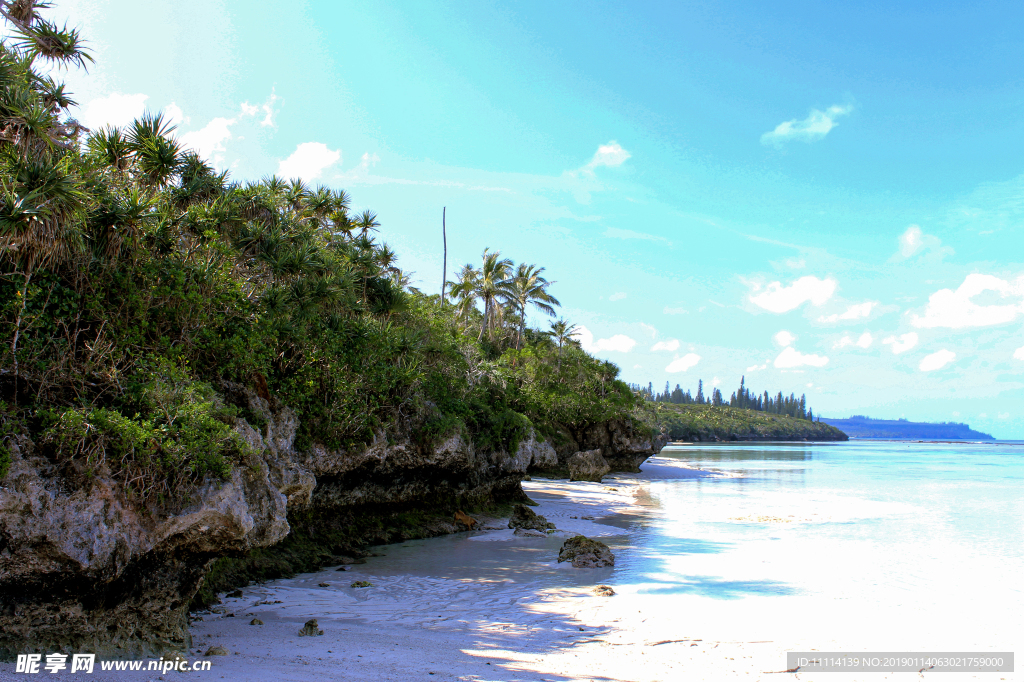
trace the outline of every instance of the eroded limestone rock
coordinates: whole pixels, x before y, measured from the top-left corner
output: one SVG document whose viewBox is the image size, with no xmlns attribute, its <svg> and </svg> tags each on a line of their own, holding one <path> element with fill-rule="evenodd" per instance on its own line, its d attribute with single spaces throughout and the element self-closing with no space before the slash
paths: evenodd
<svg viewBox="0 0 1024 682">
<path fill-rule="evenodd" d="M 543 532 L 549 529 L 554 529 L 555 525 L 547 521 L 545 517 L 537 514 L 527 507 L 518 503 L 514 508 L 513 513 L 508 524 L 508 528 L 521 529 L 530 529 Z"/>
<path fill-rule="evenodd" d="M 321 636 L 324 634 L 323 630 L 319 628 L 317 619 L 314 618 L 307 621 L 302 629 L 298 632 L 299 636 Z"/>
<path fill-rule="evenodd" d="M 525 537 L 546 537 L 547 533 L 543 532 L 526 528 L 517 528 L 514 532 L 514 536 Z"/>
<path fill-rule="evenodd" d="M 591 481 L 600 482 L 603 476 L 610 472 L 611 468 L 602 455 L 600 449 L 576 452 L 567 462 L 571 481 Z"/>
<path fill-rule="evenodd" d="M 572 566 L 578 568 L 597 568 L 614 566 L 614 556 L 609 547 L 602 542 L 581 535 L 577 535 L 566 540 L 559 552 L 558 562 L 571 561 Z"/>
</svg>

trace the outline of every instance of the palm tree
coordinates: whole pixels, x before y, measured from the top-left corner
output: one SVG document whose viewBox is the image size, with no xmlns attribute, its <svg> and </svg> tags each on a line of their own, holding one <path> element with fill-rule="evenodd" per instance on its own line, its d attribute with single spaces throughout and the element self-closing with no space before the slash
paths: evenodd
<svg viewBox="0 0 1024 682">
<path fill-rule="evenodd" d="M 457 275 L 458 279 L 447 283 L 452 298 L 458 301 L 456 308 L 456 315 L 463 320 L 468 320 L 471 311 L 475 309 L 479 277 L 479 273 L 471 264 L 465 264 Z"/>
<path fill-rule="evenodd" d="M 554 282 L 548 282 L 541 274 L 545 268 L 521 263 L 517 268 L 516 273 L 512 280 L 512 286 L 514 293 L 513 303 L 517 308 L 520 318 L 519 328 L 517 333 L 516 350 L 520 349 L 526 322 L 526 307 L 531 304 L 552 317 L 556 314 L 553 306 L 560 306 L 560 302 L 548 293 L 546 288 Z"/>
<path fill-rule="evenodd" d="M 512 300 L 515 295 L 513 288 L 511 276 L 512 261 L 508 259 L 500 259 L 500 252 L 491 252 L 485 248 L 482 257 L 483 261 L 479 274 L 476 293 L 484 304 L 484 319 L 477 340 L 481 340 L 486 329 L 490 340 L 493 336 L 493 330 L 495 326 L 501 319 L 503 311 L 499 304 L 500 300 Z"/>
<path fill-rule="evenodd" d="M 554 339 L 558 345 L 558 369 L 560 372 L 560 368 L 562 349 L 564 344 L 572 340 L 572 338 L 578 331 L 578 327 L 574 324 L 569 324 L 565 319 L 561 319 L 551 324 L 550 332 L 545 333 Z"/>
</svg>

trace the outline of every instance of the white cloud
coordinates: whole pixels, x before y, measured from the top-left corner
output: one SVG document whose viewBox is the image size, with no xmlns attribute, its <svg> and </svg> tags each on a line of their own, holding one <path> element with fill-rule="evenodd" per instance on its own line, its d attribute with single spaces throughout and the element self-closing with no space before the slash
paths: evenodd
<svg viewBox="0 0 1024 682">
<path fill-rule="evenodd" d="M 670 340 L 660 341 L 651 346 L 651 351 L 675 351 L 680 347 L 680 342 L 675 339 Z"/>
<path fill-rule="evenodd" d="M 686 355 L 674 359 L 665 369 L 666 372 L 673 373 L 684 372 L 698 364 L 702 357 L 694 353 L 687 353 Z"/>
<path fill-rule="evenodd" d="M 380 157 L 375 153 L 365 152 L 361 157 L 360 162 L 357 166 L 344 173 L 337 176 L 339 179 L 343 179 L 349 182 L 378 182 L 382 180 L 378 177 L 371 179 L 370 170 L 380 162 Z M 402 184 L 421 184 L 413 181 L 402 181 Z M 399 181 L 387 179 L 386 182 Z"/>
<path fill-rule="evenodd" d="M 641 322 L 639 325 L 644 331 L 651 335 L 652 338 L 656 338 L 658 333 L 657 330 L 654 326 L 646 324 Z"/>
<path fill-rule="evenodd" d="M 1011 415 L 1007 412 L 1001 412 L 997 414 L 997 418 L 1000 419 L 1008 419 Z"/>
<path fill-rule="evenodd" d="M 918 334 L 914 332 L 910 332 L 897 336 L 892 336 L 885 338 L 881 343 L 892 346 L 892 352 L 895 354 L 900 354 L 916 346 L 919 340 Z"/>
<path fill-rule="evenodd" d="M 613 140 L 604 145 L 600 145 L 590 162 L 583 169 L 591 171 L 595 168 L 600 166 L 609 167 L 618 167 L 632 156 L 630 153 L 620 146 L 617 142 Z"/>
<path fill-rule="evenodd" d="M 615 301 L 622 300 L 627 298 L 627 294 L 623 292 L 617 292 L 609 296 L 609 301 Z"/>
<path fill-rule="evenodd" d="M 1019 360 L 1024 360 L 1024 346 L 1023 346 L 1015 350 L 1012 357 Z"/>
<path fill-rule="evenodd" d="M 713 378 L 712 382 L 711 382 L 713 387 L 717 387 L 721 384 L 721 380 L 717 376 Z"/>
<path fill-rule="evenodd" d="M 955 252 L 950 246 L 943 246 L 940 239 L 932 235 L 925 234 L 918 225 L 912 223 L 899 238 L 899 255 L 903 260 L 926 251 L 940 255 L 951 255 Z"/>
<path fill-rule="evenodd" d="M 84 105 L 81 109 L 78 120 L 85 126 L 95 131 L 105 126 L 123 127 L 131 123 L 145 112 L 148 96 L 144 94 L 132 94 L 128 95 L 116 93 L 103 97 L 94 99 Z"/>
<path fill-rule="evenodd" d="M 279 98 L 278 97 L 272 88 L 272 92 L 268 99 L 260 107 L 265 114 L 264 118 L 260 123 L 261 126 L 266 127 L 274 127 L 275 125 L 273 118 L 275 113 L 276 113 L 273 107 Z"/>
<path fill-rule="evenodd" d="M 181 136 L 179 140 L 184 146 L 193 150 L 201 157 L 211 161 L 218 166 L 223 162 L 223 154 L 225 150 L 224 142 L 232 138 L 230 128 L 235 123 L 235 119 L 215 118 L 200 130 L 187 133 Z"/>
<path fill-rule="evenodd" d="M 244 102 L 240 106 L 240 114 L 232 118 L 218 117 L 213 119 L 202 129 L 186 133 L 180 136 L 179 141 L 187 148 L 194 150 L 198 155 L 214 164 L 218 168 L 224 168 L 224 154 L 226 150 L 225 143 L 233 137 L 231 129 L 240 119 L 255 116 L 261 108 Z M 172 103 L 165 111 L 180 115 L 182 110 Z M 273 93 L 268 100 L 268 104 L 272 104 L 276 97 Z M 183 118 L 184 122 L 188 122 L 189 118 Z"/>
<path fill-rule="evenodd" d="M 846 311 L 840 314 L 835 314 L 827 316 L 823 316 L 818 319 L 819 322 L 834 323 L 843 320 L 855 320 L 868 317 L 872 311 L 878 304 L 877 302 L 868 301 L 866 302 L 849 306 Z"/>
<path fill-rule="evenodd" d="M 663 314 L 673 315 L 686 314 L 689 312 L 681 307 L 673 307 L 665 306 L 663 310 Z"/>
<path fill-rule="evenodd" d="M 924 328 L 946 327 L 955 329 L 1003 324 L 1013 321 L 1024 309 L 1024 277 L 1012 283 L 994 276 L 975 273 L 967 276 L 962 284 L 955 290 L 943 289 L 931 295 L 923 315 L 913 317 L 911 322 L 915 327 Z M 973 298 L 988 291 L 995 292 L 1001 298 L 1018 299 L 1007 305 L 980 305 L 974 302 Z"/>
<path fill-rule="evenodd" d="M 812 276 L 806 276 L 798 279 L 787 287 L 783 287 L 780 281 L 772 282 L 759 294 L 760 287 L 755 285 L 754 293 L 750 297 L 750 301 L 759 307 L 774 313 L 781 313 L 790 311 L 809 301 L 815 306 L 824 304 L 834 293 L 837 285 L 836 281 L 830 278 L 822 280 Z"/>
<path fill-rule="evenodd" d="M 781 147 L 783 143 L 793 140 L 797 140 L 809 143 L 824 138 L 837 124 L 834 119 L 849 114 L 853 109 L 853 105 L 834 105 L 823 111 L 814 108 L 806 119 L 800 120 L 793 119 L 779 124 L 774 130 L 764 133 L 761 137 L 761 144 Z"/>
<path fill-rule="evenodd" d="M 869 348 L 872 344 L 874 340 L 873 336 L 869 332 L 865 332 L 855 341 L 850 335 L 845 335 L 837 342 L 833 346 L 833 348 L 841 348 L 853 345 L 865 349 Z"/>
<path fill-rule="evenodd" d="M 325 169 L 341 160 L 341 150 L 330 150 L 325 144 L 318 142 L 306 142 L 298 145 L 295 151 L 286 159 L 282 160 L 279 164 L 278 174 L 284 178 L 300 178 L 307 181 L 314 180 L 320 176 Z"/>
<path fill-rule="evenodd" d="M 922 371 L 931 371 L 940 369 L 946 366 L 956 358 L 956 354 L 948 350 L 944 349 L 923 357 L 918 367 Z"/>
<path fill-rule="evenodd" d="M 746 372 L 750 372 L 763 370 L 768 367 L 768 362 L 761 365 L 753 365 L 746 368 Z"/>
<path fill-rule="evenodd" d="M 803 354 L 791 346 L 787 346 L 774 361 L 774 367 L 785 369 L 806 366 L 821 367 L 828 363 L 828 358 L 824 356 L 820 356 L 812 354 Z"/>
<path fill-rule="evenodd" d="M 625 240 L 634 240 L 657 241 L 663 242 L 671 246 L 672 243 L 664 237 L 659 236 L 627 229 L 609 227 L 604 231 L 603 235 L 610 238 L 615 238 Z"/>
<path fill-rule="evenodd" d="M 177 127 L 186 124 L 190 121 L 190 118 L 185 116 L 181 108 L 173 102 L 163 109 L 164 120 Z"/>
<path fill-rule="evenodd" d="M 601 339 L 595 340 L 592 332 L 584 326 L 581 325 L 574 336 L 579 340 L 583 349 L 589 352 L 612 351 L 627 353 L 636 345 L 636 341 L 626 335 L 618 334 L 606 339 Z"/>
<path fill-rule="evenodd" d="M 778 345 L 783 346 L 789 346 L 795 341 L 797 337 L 788 331 L 782 330 L 775 334 L 773 338 Z"/>
</svg>

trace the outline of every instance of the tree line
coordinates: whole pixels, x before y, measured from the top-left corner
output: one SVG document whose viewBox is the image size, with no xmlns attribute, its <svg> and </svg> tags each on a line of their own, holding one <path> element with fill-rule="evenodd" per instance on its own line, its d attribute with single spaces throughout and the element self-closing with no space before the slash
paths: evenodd
<svg viewBox="0 0 1024 682">
<path fill-rule="evenodd" d="M 758 411 L 814 421 L 815 417 L 812 409 L 807 406 L 806 394 L 802 394 L 799 398 L 792 393 L 785 397 L 780 390 L 773 398 L 766 390 L 761 394 L 754 393 L 745 384 L 745 376 L 742 376 L 738 390 L 733 392 L 727 402 L 718 387 L 713 388 L 709 396 L 705 396 L 702 379 L 698 381 L 696 394 L 692 395 L 689 390 L 684 391 L 677 383 L 674 389 L 670 389 L 670 384 L 666 381 L 664 392 L 656 393 L 651 382 L 646 387 L 631 384 L 631 388 L 648 401 L 675 404 L 686 404 L 709 405 L 715 407 L 727 406 Z"/>
<path fill-rule="evenodd" d="M 453 279 L 450 298 L 417 291 L 399 266 L 397 253 L 381 240 L 382 222 L 374 212 L 355 208 L 345 190 L 276 177 L 237 182 L 182 145 L 167 117 L 148 112 L 125 126 L 88 130 L 73 118 L 74 97 L 48 74 L 90 62 L 78 34 L 38 16 L 45 3 L 0 1 L 0 14 L 15 31 L 0 41 L 0 335 L 0 482 L 12 461 L 11 438 L 24 435 L 56 462 L 85 471 L 104 460 L 140 499 L 180 500 L 180 491 L 247 459 L 248 451 L 231 426 L 241 417 L 258 427 L 264 419 L 239 398 L 238 386 L 248 387 L 266 401 L 294 409 L 300 419 L 295 446 L 340 450 L 371 441 L 384 431 L 408 431 L 421 447 L 458 432 L 473 441 L 478 452 L 513 451 L 531 430 L 554 442 L 570 442 L 576 432 L 612 419 L 652 428 L 642 399 L 617 378 L 619 367 L 589 355 L 575 339 L 576 325 L 557 319 L 545 330 L 529 327 L 526 313 L 533 308 L 553 317 L 559 304 L 541 266 L 515 263 L 488 248 L 479 266 L 467 265 Z"/>
</svg>

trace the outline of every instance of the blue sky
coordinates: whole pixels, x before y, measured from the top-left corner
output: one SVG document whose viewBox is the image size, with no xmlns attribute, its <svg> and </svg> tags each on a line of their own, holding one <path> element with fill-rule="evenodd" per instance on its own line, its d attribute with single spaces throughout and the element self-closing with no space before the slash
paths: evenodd
<svg viewBox="0 0 1024 682">
<path fill-rule="evenodd" d="M 88 74 L 67 74 L 86 126 L 125 122 L 147 107 L 179 119 L 181 139 L 240 180 L 278 173 L 349 190 L 357 208 L 372 207 L 417 286 L 435 292 L 441 280 L 440 215 L 448 207 L 449 269 L 477 260 L 485 246 L 546 267 L 566 318 L 584 327 L 584 345 L 618 364 L 626 381 L 695 388 L 699 378 L 730 394 L 743 374 L 753 389 L 805 393 L 817 413 L 963 421 L 1003 438 L 1024 437 L 1024 268 L 1019 227 L 1024 211 L 1024 43 L 1020 3 L 757 3 L 451 2 L 292 2 L 82 0 L 60 3 L 53 13 L 82 28 L 98 61 Z"/>
</svg>

